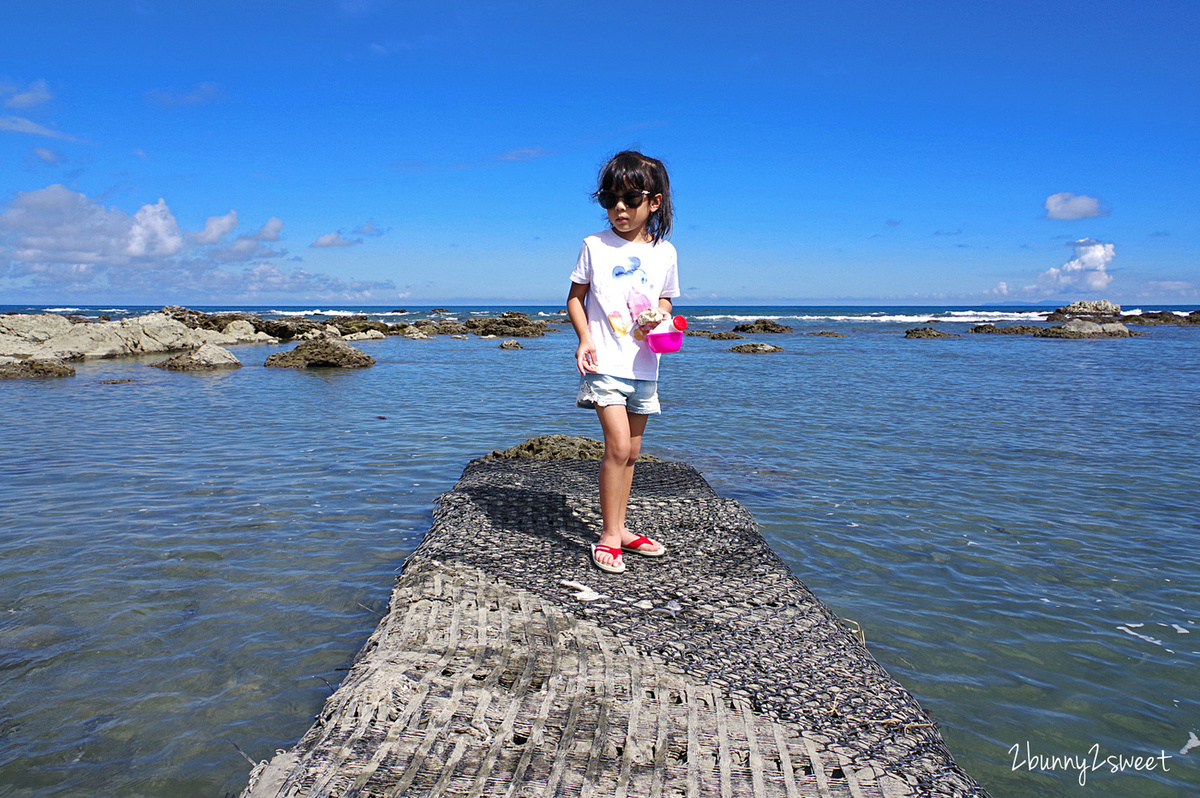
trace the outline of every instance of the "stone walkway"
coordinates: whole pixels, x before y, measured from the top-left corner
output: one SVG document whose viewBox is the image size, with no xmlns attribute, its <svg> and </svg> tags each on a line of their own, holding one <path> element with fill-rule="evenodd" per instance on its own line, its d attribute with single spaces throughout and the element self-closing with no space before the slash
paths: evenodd
<svg viewBox="0 0 1200 798">
<path fill-rule="evenodd" d="M 983 790 L 954 763 L 935 726 L 908 693 L 885 672 L 849 628 L 795 578 L 763 541 L 747 509 L 715 494 L 693 468 L 672 462 L 638 464 L 628 526 L 663 541 L 670 550 L 662 559 L 626 555 L 626 574 L 605 575 L 589 563 L 599 521 L 595 461 L 480 460 L 470 463 L 453 491 L 441 497 L 431 530 L 405 565 L 387 614 L 310 730 L 294 748 L 255 768 L 243 798 L 286 796 L 986 796 Z M 603 597 L 587 602 L 582 585 Z"/>
</svg>

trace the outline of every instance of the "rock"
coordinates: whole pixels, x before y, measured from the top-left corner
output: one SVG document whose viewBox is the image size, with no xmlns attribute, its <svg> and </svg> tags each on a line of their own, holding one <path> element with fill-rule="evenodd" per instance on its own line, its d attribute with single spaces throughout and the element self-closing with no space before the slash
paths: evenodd
<svg viewBox="0 0 1200 798">
<path fill-rule="evenodd" d="M 371 331 L 379 332 L 381 337 L 391 333 L 391 327 L 386 323 L 370 319 L 364 315 L 345 317 L 334 322 L 341 335 L 348 339 L 355 334 Z M 352 340 L 367 340 L 361 338 Z"/>
<path fill-rule="evenodd" d="M 506 450 L 497 450 L 485 456 L 486 459 L 534 459 L 549 460 L 570 459 L 599 460 L 603 458 L 604 450 L 603 442 L 595 439 L 579 436 L 570 436 L 559 434 L 536 436 L 518 445 Z M 660 462 L 659 458 L 643 453 L 638 456 L 638 462 Z"/>
<path fill-rule="evenodd" d="M 344 340 L 351 341 L 374 340 L 382 340 L 387 337 L 385 334 L 375 329 L 370 329 L 359 332 L 355 332 L 344 336 Z"/>
<path fill-rule="evenodd" d="M 0 380 L 13 379 L 66 377 L 75 376 L 75 369 L 59 360 L 43 360 L 21 359 L 10 357 L 0 357 Z"/>
<path fill-rule="evenodd" d="M 1118 322 L 1112 322 L 1100 324 L 1092 321 L 1077 319 L 1072 319 L 1063 325 L 1046 328 L 1040 328 L 1033 334 L 1037 337 L 1071 339 L 1080 339 L 1122 337 L 1131 337 L 1135 335 L 1125 325 Z"/>
<path fill-rule="evenodd" d="M 436 308 L 431 311 L 433 313 L 447 313 L 451 312 L 448 309 L 444 308 Z"/>
<path fill-rule="evenodd" d="M 759 319 L 754 322 L 736 325 L 732 331 L 736 333 L 749 333 L 753 334 L 762 333 L 770 333 L 774 334 L 789 333 L 793 331 L 792 327 L 780 324 L 772 320 L 764 319 Z"/>
<path fill-rule="evenodd" d="M 469 336 L 464 334 L 451 335 L 452 339 L 461 340 L 469 340 Z"/>
<path fill-rule="evenodd" d="M 197 350 L 180 354 L 162 361 L 150 364 L 155 367 L 176 371 L 203 371 L 227 368 L 238 368 L 243 366 L 237 357 L 227 350 L 212 344 L 205 344 Z"/>
<path fill-rule="evenodd" d="M 320 331 L 323 326 L 320 322 L 297 316 L 263 320 L 263 330 L 268 334 L 282 341 L 301 337 L 314 331 Z"/>
<path fill-rule="evenodd" d="M 809 336 L 842 338 L 846 335 L 833 331 L 816 331 L 814 332 L 804 333 Z"/>
<path fill-rule="evenodd" d="M 1106 300 L 1098 300 L 1096 301 L 1077 301 L 1059 308 L 1054 312 L 1072 316 L 1094 316 L 1098 315 L 1109 316 L 1119 315 L 1122 307 Z"/>
<path fill-rule="evenodd" d="M 962 337 L 952 333 L 948 333 L 929 327 L 922 327 L 920 328 L 914 328 L 906 331 L 905 338 L 920 339 L 928 339 Z"/>
<path fill-rule="evenodd" d="M 439 334 L 457 336 L 462 335 L 466 335 L 469 331 L 467 326 L 461 322 L 453 321 L 443 321 L 436 326 L 436 333 Z"/>
<path fill-rule="evenodd" d="M 201 333 L 164 314 L 155 313 L 116 321 L 73 324 L 67 319 L 51 314 L 0 317 L 0 355 L 41 360 L 72 360 L 94 358 L 106 358 L 198 348 L 205 342 Z"/>
<path fill-rule="evenodd" d="M 726 351 L 730 352 L 756 354 L 780 352 L 785 350 L 781 347 L 763 343 L 753 342 L 735 346 Z"/>
<path fill-rule="evenodd" d="M 339 338 L 305 341 L 292 350 L 273 354 L 266 359 L 264 366 L 286 368 L 364 368 L 374 365 L 375 360 L 367 354 L 343 341 Z"/>
<path fill-rule="evenodd" d="M 401 333 L 402 336 L 414 340 L 432 340 L 431 336 L 424 332 L 421 328 L 414 325 L 406 325 Z"/>
<path fill-rule="evenodd" d="M 1041 328 L 1033 325 L 1014 325 L 1006 327 L 999 327 L 993 324 L 987 323 L 986 324 L 976 325 L 968 330 L 969 333 L 982 334 L 1006 334 L 1010 335 L 1017 334 L 1034 334 Z"/>
<path fill-rule="evenodd" d="M 465 326 L 473 333 L 480 336 L 515 337 L 540 337 L 545 335 L 548 327 L 546 322 L 530 319 L 526 314 L 514 311 L 505 311 L 497 317 L 472 318 L 465 322 Z"/>
<path fill-rule="evenodd" d="M 502 342 L 499 346 L 500 349 L 509 350 L 518 350 L 523 349 L 522 345 L 515 339 L 509 339 Z"/>
</svg>

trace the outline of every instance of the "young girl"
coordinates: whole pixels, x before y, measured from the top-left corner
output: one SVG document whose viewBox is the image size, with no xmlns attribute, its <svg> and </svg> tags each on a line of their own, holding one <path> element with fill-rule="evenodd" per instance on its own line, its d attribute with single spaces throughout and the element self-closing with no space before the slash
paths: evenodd
<svg viewBox="0 0 1200 798">
<path fill-rule="evenodd" d="M 601 169 L 594 197 L 607 212 L 610 228 L 585 238 L 571 280 L 566 310 L 579 339 L 575 360 L 582 379 L 576 404 L 596 410 L 604 434 L 605 452 L 600 468 L 599 489 L 603 524 L 599 541 L 592 546 L 592 560 L 599 569 L 615 574 L 626 571 L 622 552 L 660 557 L 666 550 L 659 542 L 631 533 L 624 524 L 634 469 L 649 414 L 660 413 L 657 394 L 658 354 L 651 351 L 644 336 L 656 326 L 651 310 L 670 316 L 673 297 L 679 296 L 676 251 L 667 240 L 673 219 L 668 177 L 662 162 L 628 150 L 617 154 Z"/>
</svg>

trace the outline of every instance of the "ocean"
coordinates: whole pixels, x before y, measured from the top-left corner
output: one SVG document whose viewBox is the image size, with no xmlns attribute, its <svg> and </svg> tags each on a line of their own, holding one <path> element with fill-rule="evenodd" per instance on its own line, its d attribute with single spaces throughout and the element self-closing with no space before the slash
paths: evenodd
<svg viewBox="0 0 1200 798">
<path fill-rule="evenodd" d="M 795 327 L 794 333 L 749 336 L 785 348 L 766 356 L 729 353 L 734 342 L 690 337 L 661 363 L 663 414 L 649 423 L 644 450 L 696 466 L 718 492 L 744 503 L 791 570 L 838 614 L 860 625 L 872 654 L 930 711 L 958 762 L 995 796 L 1175 796 L 1200 794 L 1200 553 L 1200 493 L 1195 450 L 1200 431 L 1200 327 L 1146 326 L 1136 338 L 1083 340 L 964 334 L 973 323 L 1044 324 L 1047 307 L 680 307 L 693 328 L 721 330 L 762 317 Z M 378 362 L 370 369 L 300 371 L 260 367 L 276 345 L 231 346 L 244 368 L 206 374 L 174 373 L 148 367 L 162 356 L 79 362 L 75 378 L 0 382 L 0 796 L 216 796 L 240 792 L 252 765 L 300 738 L 385 610 L 393 580 L 429 526 L 433 504 L 472 459 L 550 432 L 601 437 L 594 413 L 575 408 L 574 334 L 567 324 L 510 352 L 487 339 L 415 341 L 397 337 L 355 344 Z M 260 315 L 369 315 L 390 322 L 430 317 L 430 308 L 273 307 L 241 308 Z M 2 311 L 134 315 L 154 308 L 8 307 Z M 962 336 L 910 341 L 903 331 L 922 325 Z M 494 314 L 506 308 L 450 307 L 449 318 Z M 549 319 L 556 308 L 513 307 Z"/>
</svg>

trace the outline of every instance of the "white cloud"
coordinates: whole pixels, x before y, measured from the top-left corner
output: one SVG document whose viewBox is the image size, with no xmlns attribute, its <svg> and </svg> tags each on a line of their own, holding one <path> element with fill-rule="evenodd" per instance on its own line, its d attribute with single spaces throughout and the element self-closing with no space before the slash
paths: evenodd
<svg viewBox="0 0 1200 798">
<path fill-rule="evenodd" d="M 198 232 L 188 232 L 188 237 L 194 242 L 201 245 L 212 245 L 217 243 L 226 235 L 237 227 L 238 220 L 236 211 L 231 209 L 229 213 L 223 216 L 216 216 L 208 217 L 204 229 Z"/>
<path fill-rule="evenodd" d="M 254 234 L 244 235 L 225 247 L 206 245 L 201 241 L 218 242 L 233 229 L 236 213 L 211 218 L 202 232 L 184 235 L 165 201 L 144 205 L 132 216 L 117 208 L 108 208 L 79 193 L 57 184 L 18 195 L 0 210 L 0 293 L 7 295 L 39 295 L 52 302 L 66 295 L 107 296 L 151 302 L 250 299 L 258 297 L 355 301 L 391 298 L 396 288 L 391 282 L 351 281 L 301 270 L 286 271 L 271 263 L 256 262 L 264 257 L 282 257 L 287 251 L 271 251 L 263 242 L 279 239 L 284 222 L 273 216 Z M 241 270 L 222 264 L 243 263 Z"/>
<path fill-rule="evenodd" d="M 1113 278 L 1106 268 L 1116 254 L 1114 244 L 1100 242 L 1093 239 L 1082 239 L 1072 243 L 1076 257 L 1061 266 L 1049 269 L 1038 276 L 1036 285 L 1027 287 L 1027 290 L 1035 290 L 1045 293 L 1063 293 L 1071 291 L 1099 291 L 1105 289 L 1112 282 Z"/>
<path fill-rule="evenodd" d="M 1200 289 L 1195 283 L 1179 280 L 1152 280 L 1142 284 L 1139 295 L 1145 297 L 1157 297 L 1171 295 L 1182 297 L 1193 297 L 1200 296 Z"/>
<path fill-rule="evenodd" d="M 44 80 L 37 80 L 32 83 L 23 91 L 15 87 L 0 86 L 0 96 L 7 94 L 11 95 L 6 98 L 3 103 L 6 107 L 18 109 L 26 109 L 40 105 L 54 98 L 49 89 L 48 83 Z"/>
<path fill-rule="evenodd" d="M 347 239 L 342 236 L 340 232 L 335 232 L 320 236 L 309 246 L 313 248 L 342 247 L 354 246 L 362 243 L 362 241 L 357 239 Z"/>
<path fill-rule="evenodd" d="M 0 118 L 0 130 L 37 135 L 68 141 L 76 141 L 74 136 L 53 130 L 24 118 L 13 116 Z"/>
<path fill-rule="evenodd" d="M 1001 281 L 994 288 L 985 290 L 982 293 L 987 296 L 995 296 L 1004 297 L 1012 295 L 1007 282 Z"/>
<path fill-rule="evenodd" d="M 280 234 L 284 226 L 283 221 L 277 217 L 271 217 L 260 229 L 255 237 L 260 241 L 274 242 L 280 240 Z"/>
<path fill-rule="evenodd" d="M 47 148 L 39 147 L 35 147 L 31 149 L 35 155 L 43 161 L 47 163 L 58 163 L 62 158 L 54 151 Z"/>
<path fill-rule="evenodd" d="M 1105 211 L 1101 209 L 1099 200 L 1083 195 L 1075 195 L 1069 192 L 1061 192 L 1049 196 L 1046 200 L 1044 206 L 1047 212 L 1047 218 L 1062 220 L 1075 220 L 1106 215 Z"/>
<path fill-rule="evenodd" d="M 164 201 L 161 197 L 156 205 L 145 205 L 135 214 L 129 236 L 128 253 L 135 258 L 152 257 L 162 258 L 176 255 L 183 249 L 184 243 L 177 222 Z"/>
<path fill-rule="evenodd" d="M 373 220 L 370 220 L 353 231 L 353 234 L 371 237 L 376 237 L 381 236 L 390 231 L 390 228 L 386 229 L 380 228 Z"/>
</svg>

